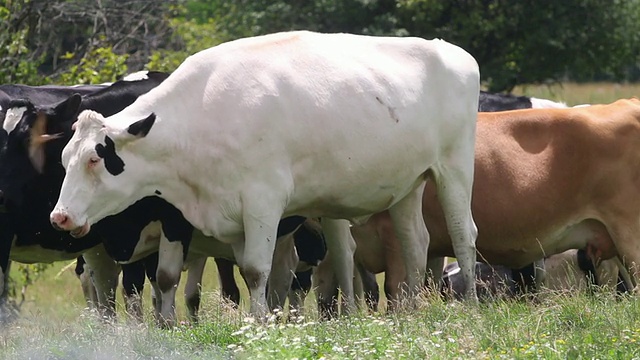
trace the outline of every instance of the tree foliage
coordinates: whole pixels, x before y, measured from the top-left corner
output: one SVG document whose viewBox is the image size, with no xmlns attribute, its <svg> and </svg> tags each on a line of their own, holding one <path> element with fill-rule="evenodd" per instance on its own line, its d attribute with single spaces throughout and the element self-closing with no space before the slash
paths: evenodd
<svg viewBox="0 0 640 360">
<path fill-rule="evenodd" d="M 377 35 L 439 37 L 462 46 L 478 59 L 483 80 L 491 90 L 511 90 L 516 84 L 566 80 L 637 80 L 640 76 L 640 0 L 279 0 L 175 0 L 160 2 L 141 0 L 7 0 L 0 7 L 0 81 L 7 83 L 22 81 L 28 83 L 113 81 L 116 75 L 146 67 L 156 70 L 172 71 L 190 54 L 227 40 L 285 30 L 304 29 L 325 32 L 346 32 Z"/>
<path fill-rule="evenodd" d="M 518 84 L 559 80 L 569 77 L 575 80 L 590 80 L 604 77 L 613 80 L 623 80 L 629 67 L 638 64 L 640 52 L 640 0 L 574 0 L 570 1 L 532 0 L 400 0 L 398 14 L 400 21 L 412 35 L 428 37 L 441 37 L 464 47 L 479 61 L 483 78 L 491 90 L 509 90 Z"/>
</svg>

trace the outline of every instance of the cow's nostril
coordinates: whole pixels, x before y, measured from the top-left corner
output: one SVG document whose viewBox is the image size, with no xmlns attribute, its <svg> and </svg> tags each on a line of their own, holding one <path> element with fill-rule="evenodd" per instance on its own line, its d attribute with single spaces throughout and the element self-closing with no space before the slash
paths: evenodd
<svg viewBox="0 0 640 360">
<path fill-rule="evenodd" d="M 53 214 L 51 217 L 51 223 L 54 228 L 58 230 L 64 230 L 65 226 L 67 226 L 69 222 L 69 218 L 66 214 L 62 214 L 58 213 L 57 214 Z"/>
</svg>

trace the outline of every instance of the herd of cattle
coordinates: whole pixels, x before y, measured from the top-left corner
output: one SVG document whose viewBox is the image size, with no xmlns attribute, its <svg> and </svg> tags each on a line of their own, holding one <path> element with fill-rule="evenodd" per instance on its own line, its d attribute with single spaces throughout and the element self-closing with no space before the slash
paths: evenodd
<svg viewBox="0 0 640 360">
<path fill-rule="evenodd" d="M 209 256 L 216 260 L 223 295 L 238 304 L 240 295 L 232 274 L 237 264 L 250 292 L 250 313 L 259 316 L 288 302 L 298 307 L 313 284 L 323 314 L 335 313 L 339 288 L 346 313 L 356 306 L 356 294 L 363 292 L 370 306 L 376 308 L 379 295 L 375 274 L 385 272 L 384 290 L 391 306 L 411 298 L 429 280 L 460 299 L 517 294 L 540 287 L 565 288 L 587 280 L 626 292 L 640 279 L 640 248 L 633 238 L 640 230 L 639 185 L 634 167 L 640 160 L 640 101 L 635 99 L 571 108 L 553 101 L 480 92 L 478 63 L 467 52 L 442 40 L 376 37 L 296 31 L 236 40 L 205 50 L 187 58 L 173 74 L 143 71 L 111 84 L 70 86 L 0 85 L 0 266 L 4 280 L 11 260 L 26 263 L 78 259 L 76 273 L 82 278 L 86 299 L 110 317 L 114 312 L 114 298 L 120 270 L 129 312 L 141 317 L 140 294 L 147 277 L 153 287 L 155 316 L 165 324 L 173 324 L 176 290 L 183 269 L 188 269 L 185 299 L 191 320 L 196 322 L 204 264 Z M 444 257 L 456 257 L 458 262 L 444 267 Z"/>
</svg>

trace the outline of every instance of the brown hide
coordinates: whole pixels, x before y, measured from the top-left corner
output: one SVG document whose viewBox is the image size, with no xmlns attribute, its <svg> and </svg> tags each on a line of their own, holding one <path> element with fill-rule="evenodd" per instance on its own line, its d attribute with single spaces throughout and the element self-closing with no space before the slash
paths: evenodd
<svg viewBox="0 0 640 360">
<path fill-rule="evenodd" d="M 640 230 L 640 100 L 633 99 L 620 101 L 607 105 L 560 109 L 531 109 L 478 114 L 475 173 L 472 201 L 472 211 L 478 230 L 477 246 L 479 260 L 519 268 L 541 258 L 573 248 L 586 248 L 592 257 L 603 259 L 618 255 L 628 262 L 640 263 L 640 240 L 635 239 Z M 368 223 L 352 230 L 359 246 L 356 255 L 360 260 L 370 256 L 388 257 L 387 263 L 402 260 L 398 251 L 388 251 L 398 244 L 389 228 L 390 224 L 387 212 L 372 217 Z M 454 255 L 442 211 L 438 202 L 434 183 L 430 180 L 425 189 L 423 204 L 423 215 L 431 237 L 429 258 Z M 377 238 L 387 244 L 376 247 L 369 245 L 368 239 L 357 234 L 377 233 Z M 640 272 L 636 272 L 635 279 L 640 278 Z"/>
</svg>

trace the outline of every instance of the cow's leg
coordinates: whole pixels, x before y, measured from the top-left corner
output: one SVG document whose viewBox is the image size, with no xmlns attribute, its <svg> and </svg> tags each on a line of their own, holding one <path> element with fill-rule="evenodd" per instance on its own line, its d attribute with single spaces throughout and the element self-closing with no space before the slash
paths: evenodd
<svg viewBox="0 0 640 360">
<path fill-rule="evenodd" d="M 334 269 L 334 275 L 337 279 L 338 284 L 342 293 L 343 303 L 347 306 L 343 309 L 343 314 L 355 311 L 355 301 L 353 287 L 354 263 L 355 241 L 352 237 L 348 220 L 323 218 L 321 222 L 322 228 L 327 244 L 327 248 L 331 255 L 331 264 Z"/>
<path fill-rule="evenodd" d="M 387 299 L 387 311 L 395 311 L 398 307 L 401 298 L 402 284 L 404 284 L 407 278 L 404 267 L 399 268 L 389 267 L 385 273 L 384 286 L 385 295 Z M 422 280 L 419 284 L 423 284 Z"/>
<path fill-rule="evenodd" d="M 127 313 L 135 319 L 139 321 L 143 321 L 142 296 L 142 292 L 144 287 L 145 277 L 145 269 L 143 259 L 129 264 L 122 264 L 122 282 L 125 305 Z"/>
<path fill-rule="evenodd" d="M 175 295 L 179 282 L 184 263 L 184 248 L 181 241 L 171 241 L 165 236 L 164 231 L 162 231 L 159 249 L 159 256 L 157 274 L 157 282 L 161 295 L 162 301 L 160 315 L 160 325 L 164 327 L 172 327 L 175 322 Z"/>
<path fill-rule="evenodd" d="M 221 289 L 221 295 L 226 299 L 231 300 L 236 307 L 239 306 L 240 298 L 240 293 L 235 280 L 234 273 L 234 262 L 226 259 L 220 258 L 215 258 L 216 266 L 218 271 L 219 281 Z"/>
<path fill-rule="evenodd" d="M 533 263 L 534 269 L 534 284 L 535 288 L 534 291 L 539 292 L 542 288 L 545 282 L 546 278 L 546 274 L 545 263 L 544 258 L 538 260 Z"/>
<path fill-rule="evenodd" d="M 298 263 L 298 256 L 294 244 L 294 238 L 292 233 L 278 239 L 275 248 L 273 258 L 273 263 L 268 282 L 268 286 L 267 303 L 270 310 L 278 309 L 283 309 L 287 295 L 291 286 L 296 268 Z"/>
<path fill-rule="evenodd" d="M 151 291 L 152 303 L 154 310 L 154 318 L 159 326 L 163 324 L 161 312 L 162 308 L 162 291 L 161 291 L 157 281 L 150 281 L 151 287 Z"/>
<path fill-rule="evenodd" d="M 263 194 L 256 194 L 252 196 L 242 197 L 246 201 L 243 208 L 243 218 L 245 237 L 245 241 L 236 241 L 232 245 L 235 256 L 250 293 L 250 313 L 261 321 L 264 321 L 267 312 L 266 287 L 271 270 L 277 238 L 277 230 L 282 211 L 274 211 L 274 202 L 266 201 Z"/>
<path fill-rule="evenodd" d="M 9 285 L 10 273 L 11 261 L 7 260 L 5 264 L 0 268 L 0 306 L 4 306 L 6 304 L 8 297 Z"/>
<path fill-rule="evenodd" d="M 154 311 L 154 317 L 159 324 L 160 319 L 161 303 L 161 293 L 159 290 L 157 283 L 157 273 L 159 257 L 158 251 L 152 254 L 141 260 L 144 264 L 145 273 L 147 278 L 152 286 L 151 291 L 151 298 L 152 304 Z"/>
<path fill-rule="evenodd" d="M 187 279 L 184 292 L 185 302 L 188 312 L 189 321 L 193 324 L 198 324 L 198 314 L 201 298 L 201 293 L 202 279 L 207 259 L 207 256 L 189 261 L 187 267 L 188 270 Z"/>
<path fill-rule="evenodd" d="M 0 290 L 0 306 L 3 307 L 7 304 L 8 296 L 9 276 L 10 268 L 10 254 L 14 236 L 13 226 L 11 226 L 12 222 L 7 213 L 3 211 L 0 215 Z"/>
<path fill-rule="evenodd" d="M 427 251 L 429 243 L 429 236 L 422 215 L 422 196 L 424 188 L 424 182 L 422 182 L 404 198 L 390 208 L 389 213 L 391 217 L 397 239 L 400 241 L 405 269 L 405 273 L 408 287 L 407 292 L 408 298 L 413 299 L 415 292 L 420 289 L 424 283 L 425 274 L 427 262 Z M 414 303 L 411 299 L 409 304 Z"/>
<path fill-rule="evenodd" d="M 99 314 L 108 318 L 115 318 L 115 293 L 118 282 L 119 267 L 108 255 L 102 244 L 86 251 L 83 256 L 90 270 L 90 275 L 93 283 L 96 289 L 99 307 Z"/>
<path fill-rule="evenodd" d="M 637 218 L 630 221 L 622 221 L 622 219 L 615 219 L 618 221 L 605 222 L 608 231 L 616 249 L 609 249 L 608 242 L 604 236 L 599 234 L 594 236 L 587 245 L 587 253 L 598 267 L 601 260 L 608 258 L 617 253 L 618 258 L 622 263 L 625 269 L 627 269 L 636 294 L 640 294 L 640 245 L 636 240 L 637 236 L 640 232 L 640 225 Z"/>
<path fill-rule="evenodd" d="M 316 268 L 312 277 L 312 282 L 316 295 L 319 315 L 323 319 L 329 319 L 337 316 L 337 310 L 338 286 L 336 277 L 334 274 L 335 269 L 333 268 L 331 258 L 331 251 L 327 251 L 325 258 Z"/>
<path fill-rule="evenodd" d="M 473 178 L 473 149 L 469 150 L 468 146 L 475 146 L 472 140 L 469 144 L 459 143 L 458 152 L 450 155 L 447 163 L 436 164 L 432 169 L 437 187 L 437 195 L 443 209 L 449 234 L 452 242 L 454 253 L 458 261 L 465 284 L 465 291 L 464 295 L 466 299 L 477 301 L 477 296 L 475 278 L 476 248 L 475 244 L 477 235 L 477 228 L 471 215 L 471 197 Z"/>
<path fill-rule="evenodd" d="M 370 310 L 376 312 L 378 311 L 379 297 L 379 287 L 376 278 L 375 274 L 372 273 L 365 269 L 363 265 L 359 263 L 356 263 L 356 268 L 360 276 L 362 283 L 364 295 L 364 299 L 366 304 Z"/>
<path fill-rule="evenodd" d="M 425 279 L 425 283 L 426 287 L 436 292 L 439 292 L 442 286 L 443 272 L 445 260 L 445 257 L 435 257 L 433 258 L 429 258 L 427 262 L 427 275 Z"/>
<path fill-rule="evenodd" d="M 308 293 L 311 289 L 312 282 L 311 280 L 313 269 L 309 269 L 305 271 L 296 272 L 293 280 L 291 286 L 288 297 L 289 299 L 289 309 L 294 310 L 300 314 L 303 309 L 305 300 Z"/>
<path fill-rule="evenodd" d="M 87 306 L 91 309 L 97 309 L 98 305 L 96 290 L 91 279 L 90 270 L 83 257 L 79 256 L 76 261 L 76 265 L 75 272 L 79 279 L 81 283 L 83 294 L 87 303 Z"/>
</svg>

